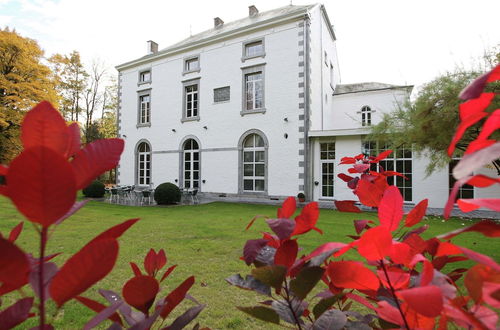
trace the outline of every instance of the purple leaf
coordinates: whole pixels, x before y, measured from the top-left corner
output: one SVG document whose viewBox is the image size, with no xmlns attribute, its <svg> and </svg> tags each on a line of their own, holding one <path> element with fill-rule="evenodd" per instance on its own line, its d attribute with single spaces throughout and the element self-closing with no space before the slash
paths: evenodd
<svg viewBox="0 0 500 330">
<path fill-rule="evenodd" d="M 150 329 L 153 324 L 158 318 L 160 315 L 162 308 L 160 308 L 164 305 L 161 305 L 161 307 L 157 307 L 152 315 L 137 323 L 136 324 L 129 328 L 129 330 L 145 330 Z"/>
<path fill-rule="evenodd" d="M 477 98 L 481 94 L 484 89 L 487 80 L 489 75 L 490 75 L 491 71 L 482 75 L 477 78 L 470 84 L 461 91 L 459 95 L 459 98 L 463 100 L 467 100 Z"/>
<path fill-rule="evenodd" d="M 55 275 L 58 271 L 58 268 L 56 264 L 51 262 L 46 262 L 43 267 L 44 279 L 44 300 L 50 297 L 49 291 L 48 289 L 50 282 Z M 39 297 L 41 292 L 39 285 L 39 266 L 36 266 L 30 273 L 29 277 L 29 281 L 32 288 L 36 295 Z"/>
<path fill-rule="evenodd" d="M 115 311 L 125 303 L 122 301 L 118 301 L 113 304 L 109 306 L 96 315 L 84 326 L 84 330 L 88 330 L 93 328 L 100 324 L 102 322 L 108 319 Z"/>
<path fill-rule="evenodd" d="M 479 150 L 471 154 L 464 155 L 457 165 L 453 169 L 453 176 L 458 180 L 468 176 L 482 166 L 500 158 L 500 141 L 488 147 L 480 150 Z"/>
<path fill-rule="evenodd" d="M 266 220 L 267 223 L 273 232 L 277 235 L 280 240 L 287 238 L 289 238 L 293 231 L 295 227 L 295 222 L 292 220 L 282 218 L 284 219 L 270 219 Z"/>
<path fill-rule="evenodd" d="M 255 259 L 261 250 L 266 245 L 268 241 L 265 239 L 256 239 L 254 240 L 248 240 L 245 245 L 243 251 L 243 253 L 244 259 L 247 265 L 250 265 Z"/>
<path fill-rule="evenodd" d="M 426 224 L 426 225 L 419 227 L 407 233 L 403 238 L 403 240 L 412 235 L 412 234 L 416 234 L 419 235 L 424 232 L 429 228 L 429 225 Z"/>
<path fill-rule="evenodd" d="M 356 189 L 359 179 L 357 176 L 356 178 L 355 178 L 347 183 L 347 186 L 351 189 Z"/>
<path fill-rule="evenodd" d="M 61 224 L 64 220 L 68 218 L 75 213 L 80 209 L 87 203 L 91 200 L 83 200 L 85 201 L 75 202 L 73 205 L 67 213 L 60 218 L 55 222 L 55 225 L 57 225 Z"/>
<path fill-rule="evenodd" d="M 131 307 L 124 303 L 118 309 L 121 314 L 125 319 L 128 324 L 132 326 L 141 321 L 144 320 L 145 317 L 143 313 L 132 311 Z M 123 302 L 122 298 L 116 293 L 112 291 L 100 289 L 99 292 L 106 300 L 112 304 L 119 302 Z"/>
<path fill-rule="evenodd" d="M 200 306 L 195 306 L 189 309 L 175 320 L 169 327 L 162 329 L 174 330 L 178 330 L 182 329 L 194 319 L 197 317 L 200 312 L 204 309 L 206 305 L 198 305 Z"/>
<path fill-rule="evenodd" d="M 238 273 L 234 275 L 225 279 L 229 284 L 234 285 L 243 289 L 256 291 L 255 292 L 269 296 L 271 296 L 271 292 L 270 287 L 259 281 L 252 276 L 248 274 L 244 280 Z"/>
<path fill-rule="evenodd" d="M 30 297 L 21 299 L 1 312 L 0 313 L 0 329 L 11 329 L 25 321 L 29 316 L 29 312 L 33 304 L 34 298 Z"/>
<path fill-rule="evenodd" d="M 314 330 L 338 330 L 343 329 L 347 322 L 347 317 L 344 312 L 337 309 L 331 309 L 326 311 L 314 322 L 313 327 Z"/>
<path fill-rule="evenodd" d="M 373 223 L 373 221 L 369 220 L 354 220 L 354 226 L 357 234 L 359 235 L 366 227 L 368 223 Z"/>
<path fill-rule="evenodd" d="M 106 329 L 109 330 L 122 330 L 122 328 L 119 324 L 115 323 L 114 323 L 108 328 Z"/>
</svg>

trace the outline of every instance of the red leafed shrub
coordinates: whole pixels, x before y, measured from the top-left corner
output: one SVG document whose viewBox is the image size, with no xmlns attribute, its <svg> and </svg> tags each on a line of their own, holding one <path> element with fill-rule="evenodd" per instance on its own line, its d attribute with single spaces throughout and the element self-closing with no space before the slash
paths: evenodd
<svg viewBox="0 0 500 330">
<path fill-rule="evenodd" d="M 295 211 L 295 198 L 289 197 L 278 210 L 277 218 L 266 220 L 272 232 L 264 232 L 262 238 L 247 241 L 244 247 L 242 260 L 253 267 L 250 274 L 244 278 L 238 274 L 225 279 L 231 284 L 266 296 L 259 306 L 237 308 L 241 311 L 263 321 L 279 324 L 283 321 L 300 329 L 361 329 L 380 328 L 427 329 L 440 328 L 496 329 L 499 319 L 497 312 L 500 307 L 500 265 L 489 257 L 452 243 L 452 238 L 465 232 L 477 232 L 489 237 L 500 237 L 500 224 L 487 220 L 426 240 L 420 236 L 429 226 L 418 226 L 427 211 L 427 200 L 420 201 L 407 215 L 403 211 L 403 199 L 397 187 L 388 185 L 386 177 L 401 173 L 370 170 L 371 164 L 376 164 L 390 154 L 390 149 L 376 157 L 359 156 L 342 158 L 341 164 L 353 164 L 348 172 L 359 176 L 339 175 L 349 186 L 362 204 L 378 209 L 378 223 L 364 219 L 354 221 L 355 234 L 350 243 L 330 242 L 322 245 L 307 255 L 299 255 L 299 238 L 313 229 L 322 232 L 316 226 L 320 212 L 315 202 L 308 204 L 296 218 L 290 219 Z M 468 176 L 478 167 L 500 157 L 500 144 L 487 138 L 500 127 L 500 109 L 490 113 L 483 112 L 494 97 L 481 92 L 487 82 L 500 80 L 500 65 L 493 70 L 478 79 L 461 94 L 469 100 L 460 107 L 460 115 L 463 122 L 451 144 L 449 152 L 453 152 L 454 145 L 470 125 L 484 118 L 484 124 L 477 140 L 472 142 L 454 174 L 458 181 L 454 189 L 465 183 L 480 187 L 498 184 L 500 180 L 482 175 Z M 474 199 L 470 200 L 458 200 L 458 206 L 466 212 L 482 206 L 500 211 L 500 199 Z M 444 274 L 444 266 L 468 259 L 477 263 L 470 269 L 460 267 Z M 353 201 L 336 201 L 339 211 L 360 212 Z M 344 252 L 355 250 L 364 261 L 344 260 Z M 365 315 L 350 309 L 354 301 L 370 310 Z M 309 294 L 321 280 L 328 289 L 313 296 Z M 447 217 L 455 197 L 452 193 L 444 212 Z M 457 281 L 463 278 L 465 290 L 458 289 Z M 247 227 L 252 226 L 256 216 Z"/>
<path fill-rule="evenodd" d="M 27 113 L 23 122 L 21 138 L 24 148 L 20 155 L 13 160 L 9 167 L 0 165 L 0 175 L 5 179 L 0 182 L 0 194 L 10 198 L 19 211 L 35 226 L 40 238 L 39 257 L 34 257 L 14 244 L 23 227 L 22 222 L 12 229 L 7 238 L 0 234 L 0 297 L 10 292 L 23 289 L 23 298 L 0 311 L 0 329 L 9 329 L 21 324 L 30 317 L 36 316 L 40 320 L 37 329 L 54 329 L 47 319 L 45 307 L 48 299 L 53 300 L 59 310 L 68 301 L 75 299 L 98 314 L 85 325 L 89 330 L 109 318 L 113 323 L 112 329 L 121 329 L 129 326 L 135 329 L 148 329 L 157 321 L 164 320 L 169 314 L 186 296 L 187 292 L 194 283 L 194 277 L 190 277 L 165 297 L 159 297 L 160 285 L 177 266 L 169 266 L 158 281 L 159 271 L 167 265 L 166 252 L 150 250 L 144 261 L 145 275 L 135 263 L 131 263 L 134 276 L 122 288 L 123 299 L 113 291 L 99 290 L 100 294 L 109 302 L 108 306 L 80 295 L 110 273 L 116 262 L 119 248 L 118 238 L 140 219 L 132 219 L 110 228 L 97 236 L 60 266 L 51 261 L 56 255 L 46 255 L 46 248 L 49 237 L 48 233 L 56 230 L 58 225 L 81 208 L 86 202 L 76 202 L 76 192 L 89 185 L 95 177 L 117 165 L 125 143 L 120 139 L 97 140 L 82 148 L 77 123 L 67 126 L 61 115 L 47 102 L 42 102 Z M 197 316 L 205 306 L 198 303 L 172 322 L 171 329 L 181 329 Z M 24 287 L 29 283 L 35 296 L 26 298 Z M 139 311 L 132 311 L 131 306 Z"/>
</svg>

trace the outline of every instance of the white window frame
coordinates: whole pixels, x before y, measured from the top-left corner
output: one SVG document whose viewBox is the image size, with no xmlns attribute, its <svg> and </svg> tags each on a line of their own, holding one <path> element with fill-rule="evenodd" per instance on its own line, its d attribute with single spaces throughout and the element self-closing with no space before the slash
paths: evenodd
<svg viewBox="0 0 500 330">
<path fill-rule="evenodd" d="M 200 121 L 200 79 L 194 79 L 188 80 L 183 82 L 183 102 L 182 117 L 181 122 L 192 121 Z M 188 90 L 196 86 L 196 90 Z M 189 97 L 191 97 L 191 101 L 188 101 Z"/>
<path fill-rule="evenodd" d="M 139 71 L 138 84 L 139 85 L 144 84 L 151 83 L 152 79 L 152 70 L 150 69 L 147 69 Z M 144 76 L 147 74 L 149 74 L 149 79 L 147 80 L 144 79 Z"/>
<path fill-rule="evenodd" d="M 201 68 L 200 57 L 199 55 L 194 55 L 196 56 L 191 56 L 184 58 L 183 63 L 183 74 L 186 74 L 196 72 L 200 72 Z M 196 61 L 198 65 L 197 67 L 193 68 L 190 69 L 188 64 L 194 61 Z"/>
<path fill-rule="evenodd" d="M 362 107 L 360 111 L 361 115 L 361 123 L 363 127 L 367 127 L 372 125 L 372 114 L 373 112 L 370 106 L 366 106 L 366 105 Z"/>
<path fill-rule="evenodd" d="M 199 142 L 192 138 L 189 138 L 184 142 L 183 147 L 183 157 L 182 166 L 183 180 L 182 184 L 184 189 L 200 189 L 200 174 L 201 164 Z M 197 149 L 186 149 L 188 143 L 196 143 Z M 195 163 L 197 163 L 199 169 L 195 169 Z M 197 173 L 198 178 L 196 180 L 195 175 Z M 188 163 L 190 168 L 186 168 Z M 198 157 L 195 160 L 195 154 Z M 186 186 L 186 182 L 188 183 Z M 186 156 L 189 155 L 189 157 Z"/>
<path fill-rule="evenodd" d="M 265 141 L 259 134 L 253 133 L 246 136 L 242 143 L 242 189 L 244 193 L 262 193 L 266 192 L 266 183 L 267 179 L 266 174 L 267 159 Z M 245 166 L 252 166 L 252 175 L 245 175 Z M 256 156 L 258 152 L 264 154 L 264 158 L 261 162 L 256 160 Z M 263 175 L 257 175 L 256 170 L 257 166 L 263 166 Z M 245 181 L 252 181 L 252 185 L 253 189 L 245 189 Z M 258 180 L 263 182 L 262 190 L 256 190 L 256 183 Z M 252 153 L 252 161 L 245 161 L 245 153 Z M 246 147 L 245 142 L 249 139 L 253 139 L 253 147 Z M 257 137 L 261 139 L 263 143 L 263 146 L 256 146 Z"/>
<path fill-rule="evenodd" d="M 242 62 L 243 62 L 249 59 L 260 57 L 265 57 L 266 53 L 265 52 L 265 39 L 263 38 L 259 38 L 261 39 L 257 39 L 249 40 L 243 43 L 242 48 L 242 59 L 241 57 Z M 261 51 L 256 53 L 251 54 L 247 54 L 247 50 L 250 48 L 248 47 L 254 44 L 261 44 Z"/>
<path fill-rule="evenodd" d="M 151 126 L 151 89 L 143 90 L 138 93 L 138 110 L 137 127 Z"/>
<path fill-rule="evenodd" d="M 335 141 L 324 141 L 320 143 L 320 174 L 321 178 L 320 195 L 322 199 L 333 199 L 335 195 L 335 145 Z M 325 165 L 331 165 L 332 173 L 327 172 L 325 173 L 323 169 Z M 331 195 L 324 195 L 324 188 L 331 186 Z M 331 181 L 325 184 L 325 176 L 331 176 Z M 333 153 L 333 158 L 329 156 L 332 151 Z M 326 146 L 326 150 L 323 151 L 323 146 Z M 333 149 L 329 148 L 333 145 Z M 326 157 L 322 156 L 326 155 Z"/>
<path fill-rule="evenodd" d="M 242 110 L 240 113 L 242 116 L 246 114 L 257 113 L 265 113 L 266 110 L 265 105 L 265 65 L 259 65 L 250 67 L 242 68 Z M 260 106 L 261 107 L 257 107 L 256 87 L 260 84 L 261 95 Z M 260 74 L 260 79 L 256 80 L 251 80 L 247 81 L 247 78 L 253 75 L 257 75 Z M 248 100 L 249 95 L 251 98 L 251 108 L 247 108 Z M 252 89 L 253 92 L 249 93 L 249 85 Z"/>
<path fill-rule="evenodd" d="M 138 143 L 136 149 L 136 186 L 151 186 L 152 160 L 152 156 L 151 147 L 148 142 L 143 140 Z M 140 151 L 142 145 L 146 146 L 145 151 Z"/>
</svg>

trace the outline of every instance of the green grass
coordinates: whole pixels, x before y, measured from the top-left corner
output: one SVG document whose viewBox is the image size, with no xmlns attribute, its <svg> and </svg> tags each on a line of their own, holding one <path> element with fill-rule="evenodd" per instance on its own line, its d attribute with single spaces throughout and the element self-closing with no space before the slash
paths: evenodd
<svg viewBox="0 0 500 330">
<path fill-rule="evenodd" d="M 215 329 L 270 329 L 269 325 L 251 318 L 236 310 L 235 306 L 251 306 L 266 298 L 231 286 L 223 280 L 236 273 L 249 274 L 249 268 L 239 259 L 244 243 L 249 239 L 260 238 L 260 232 L 268 229 L 263 220 L 259 220 L 249 231 L 243 231 L 250 219 L 257 214 L 275 216 L 276 206 L 221 203 L 187 206 L 163 207 L 133 207 L 114 205 L 98 202 L 90 202 L 81 210 L 58 227 L 49 240 L 48 253 L 63 252 L 54 261 L 60 265 L 100 232 L 127 219 L 141 217 L 139 221 L 120 238 L 120 251 L 119 260 L 110 274 L 83 295 L 97 299 L 101 299 L 96 289 L 103 288 L 121 292 L 121 287 L 133 274 L 128 263 L 132 260 L 142 266 L 142 260 L 150 248 L 166 250 L 169 265 L 178 264 L 177 270 L 163 283 L 163 296 L 192 274 L 196 277 L 196 282 L 190 292 L 198 301 L 208 305 L 196 321 L 202 325 Z M 375 213 L 353 214 L 321 209 L 318 225 L 326 234 L 322 235 L 312 231 L 298 240 L 304 254 L 323 243 L 331 241 L 350 241 L 344 236 L 354 233 L 352 221 L 356 219 L 377 219 Z M 80 328 L 95 315 L 77 302 L 68 302 L 62 311 L 53 316 L 52 323 L 58 329 L 71 329 Z M 493 240 L 474 233 L 466 233 L 454 239 L 455 243 L 471 248 L 499 260 L 500 252 Z M 4 235 L 23 218 L 6 198 L 0 197 L 0 230 Z M 427 238 L 459 228 L 472 222 L 455 218 L 443 223 L 440 218 L 430 217 L 424 221 L 432 226 L 422 236 Z M 25 229 L 16 243 L 26 251 L 38 255 L 38 238 L 29 223 L 25 223 Z M 192 303 L 184 302 L 176 313 L 186 310 Z M 3 300 L 2 308 L 11 303 L 13 298 Z M 359 258 L 353 250 L 347 257 Z M 53 306 L 48 306 L 53 313 Z"/>
</svg>

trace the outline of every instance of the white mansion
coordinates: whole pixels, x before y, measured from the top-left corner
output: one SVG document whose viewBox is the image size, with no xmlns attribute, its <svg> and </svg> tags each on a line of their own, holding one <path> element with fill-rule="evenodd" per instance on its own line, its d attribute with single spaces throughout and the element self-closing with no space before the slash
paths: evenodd
<svg viewBox="0 0 500 330">
<path fill-rule="evenodd" d="M 139 186 L 156 186 L 164 182 L 172 182 L 183 188 L 197 188 L 200 194 L 221 199 L 228 197 L 244 200 L 267 199 L 281 199 L 304 192 L 308 200 L 355 199 L 350 189 L 336 175 L 340 172 L 346 172 L 348 167 L 338 165 L 342 157 L 367 152 L 377 152 L 375 144 L 364 140 L 372 124 L 376 124 L 385 112 L 390 112 L 409 97 L 412 86 L 397 86 L 379 83 L 340 85 L 335 34 L 323 5 L 317 4 L 305 6 L 288 6 L 261 13 L 250 5 L 248 17 L 227 24 L 215 17 L 213 29 L 197 34 L 162 50 L 152 41 L 148 41 L 148 54 L 138 59 L 119 65 L 119 102 L 118 125 L 119 135 L 127 141 L 118 172 L 118 183 Z M 384 168 L 399 171 L 410 180 L 396 179 L 406 201 L 415 203 L 429 197 L 429 207 L 444 207 L 450 187 L 449 169 L 438 171 L 426 178 L 427 159 L 416 157 L 409 148 L 394 151 L 392 158 L 384 162 Z M 498 187 L 479 189 L 464 187 L 461 192 L 466 197 L 499 195 Z"/>
</svg>

